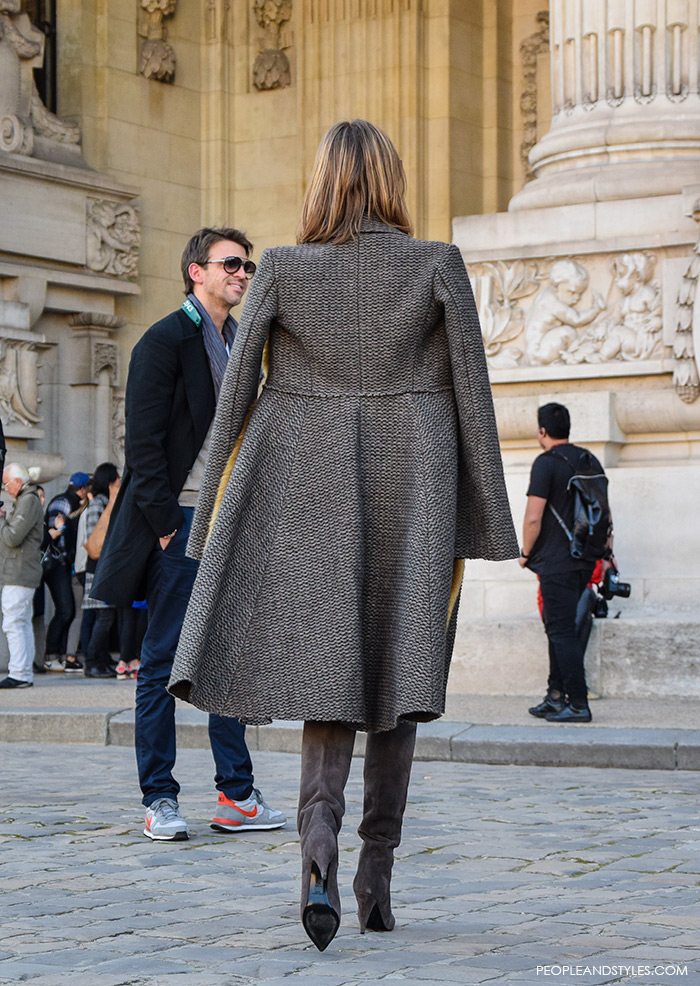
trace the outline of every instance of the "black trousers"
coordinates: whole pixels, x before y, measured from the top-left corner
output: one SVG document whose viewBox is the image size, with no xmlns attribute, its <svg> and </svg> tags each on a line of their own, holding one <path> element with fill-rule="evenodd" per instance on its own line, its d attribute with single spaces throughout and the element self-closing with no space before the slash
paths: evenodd
<svg viewBox="0 0 700 986">
<path fill-rule="evenodd" d="M 593 569 L 593 565 L 583 570 L 539 576 L 543 603 L 543 617 L 549 644 L 550 670 L 548 685 L 549 691 L 557 691 L 568 696 L 568 701 L 575 705 L 580 706 L 587 704 L 587 690 L 584 668 L 584 650 L 577 632 L 577 610 L 581 596 L 590 580 Z"/>
<path fill-rule="evenodd" d="M 55 608 L 55 612 L 47 630 L 46 643 L 46 654 L 53 657 L 65 655 L 67 633 L 74 616 L 74 602 L 71 581 L 71 569 L 64 564 L 59 564 L 44 574 L 44 581 L 50 592 Z"/>
</svg>

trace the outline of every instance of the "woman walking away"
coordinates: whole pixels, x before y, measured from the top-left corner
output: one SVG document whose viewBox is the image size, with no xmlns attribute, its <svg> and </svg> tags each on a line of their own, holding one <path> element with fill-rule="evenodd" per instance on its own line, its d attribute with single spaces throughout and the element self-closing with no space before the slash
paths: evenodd
<svg viewBox="0 0 700 986">
<path fill-rule="evenodd" d="M 340 922 L 337 838 L 344 812 L 344 793 L 356 730 L 367 730 L 362 848 L 354 882 L 360 930 L 390 931 L 395 925 L 389 894 L 394 850 L 399 845 L 417 724 L 443 715 L 464 558 L 509 559 L 519 554 L 508 504 L 480 329 L 465 266 L 456 246 L 413 239 L 406 207 L 404 168 L 388 136 L 367 121 L 337 123 L 322 140 L 304 202 L 296 246 L 265 250 L 249 292 L 221 393 L 188 550 L 201 561 L 171 678 L 170 691 L 204 709 L 256 725 L 276 719 L 304 719 L 298 820 L 302 859 L 301 916 L 307 934 L 321 951 L 332 941 Z M 260 361 L 270 372 L 259 389 Z"/>
</svg>

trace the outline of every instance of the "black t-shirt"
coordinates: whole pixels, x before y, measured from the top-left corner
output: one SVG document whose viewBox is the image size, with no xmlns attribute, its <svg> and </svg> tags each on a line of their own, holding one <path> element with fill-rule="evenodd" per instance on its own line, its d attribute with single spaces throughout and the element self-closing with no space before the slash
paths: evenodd
<svg viewBox="0 0 700 986">
<path fill-rule="evenodd" d="M 579 457 L 586 449 L 567 443 L 558 445 L 552 450 L 542 453 L 533 464 L 527 494 L 548 500 L 543 513 L 541 530 L 526 566 L 538 574 L 543 575 L 582 570 L 593 567 L 590 561 L 575 559 L 571 556 L 568 538 L 549 507 L 550 502 L 570 531 L 573 524 L 574 502 L 573 494 L 567 491 L 567 485 L 571 477 L 578 468 Z M 589 453 L 592 467 L 596 472 L 604 472 L 596 457 Z"/>
</svg>

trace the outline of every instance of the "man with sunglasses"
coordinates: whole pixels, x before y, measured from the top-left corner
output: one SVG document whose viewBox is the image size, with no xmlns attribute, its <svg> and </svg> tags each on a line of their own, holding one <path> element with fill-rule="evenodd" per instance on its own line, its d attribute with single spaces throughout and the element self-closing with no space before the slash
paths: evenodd
<svg viewBox="0 0 700 986">
<path fill-rule="evenodd" d="M 92 589 L 92 597 L 125 607 L 145 597 L 150 617 L 142 648 L 136 695 L 135 730 L 136 758 L 146 814 L 144 835 L 159 841 L 188 839 L 188 826 L 178 807 L 179 786 L 173 776 L 176 752 L 174 700 L 166 689 L 198 563 L 184 554 L 204 468 L 216 403 L 237 327 L 230 310 L 241 302 L 256 266 L 249 258 L 253 246 L 243 232 L 230 228 L 202 228 L 187 242 L 181 262 L 186 298 L 181 307 L 148 329 L 132 351 L 126 390 L 125 470 Z M 220 794 L 211 827 L 221 831 L 281 828 L 286 816 L 268 806 L 253 784 L 252 764 L 240 721 L 210 714 L 209 735 L 216 766 L 215 784 Z"/>
</svg>

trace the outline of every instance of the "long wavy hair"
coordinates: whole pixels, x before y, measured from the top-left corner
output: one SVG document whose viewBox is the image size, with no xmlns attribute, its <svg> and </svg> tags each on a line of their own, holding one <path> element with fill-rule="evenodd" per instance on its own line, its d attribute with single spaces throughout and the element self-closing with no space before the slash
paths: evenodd
<svg viewBox="0 0 700 986">
<path fill-rule="evenodd" d="M 322 137 L 304 200 L 297 235 L 297 243 L 324 242 L 345 243 L 357 236 L 363 219 L 373 217 L 410 235 L 412 227 L 405 200 L 406 180 L 403 165 L 392 142 L 383 131 L 365 119 L 338 122 Z"/>
</svg>

